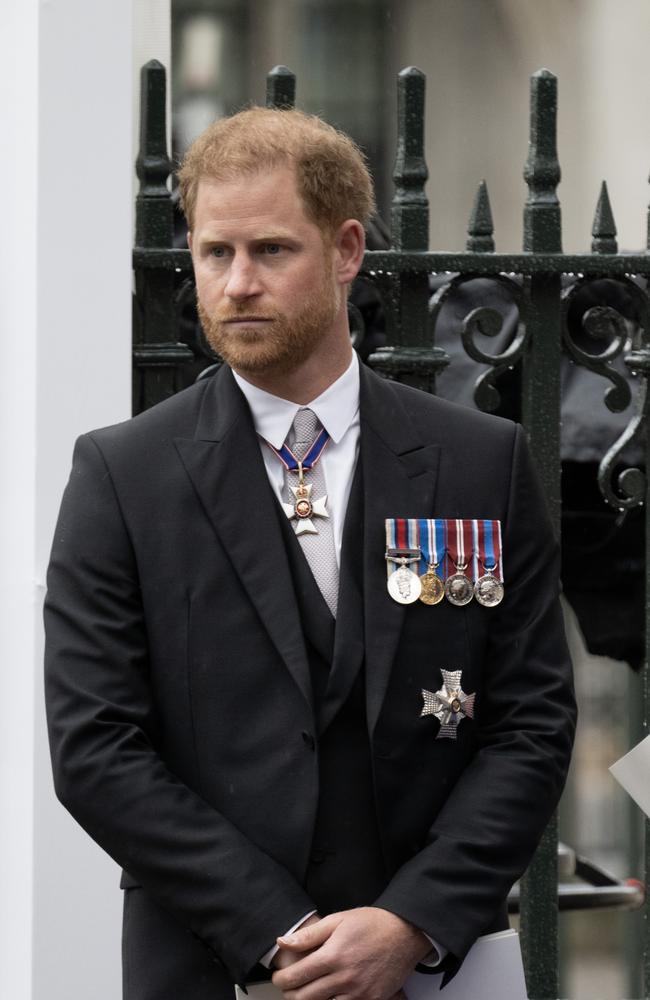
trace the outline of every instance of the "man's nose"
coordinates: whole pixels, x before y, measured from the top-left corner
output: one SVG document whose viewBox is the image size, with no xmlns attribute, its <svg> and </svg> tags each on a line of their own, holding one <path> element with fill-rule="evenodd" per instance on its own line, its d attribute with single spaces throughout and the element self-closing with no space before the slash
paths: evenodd
<svg viewBox="0 0 650 1000">
<path fill-rule="evenodd" d="M 241 300 L 259 294 L 261 290 L 260 280 L 255 262 L 248 256 L 235 254 L 231 262 L 224 291 L 227 296 L 234 300 Z"/>
</svg>

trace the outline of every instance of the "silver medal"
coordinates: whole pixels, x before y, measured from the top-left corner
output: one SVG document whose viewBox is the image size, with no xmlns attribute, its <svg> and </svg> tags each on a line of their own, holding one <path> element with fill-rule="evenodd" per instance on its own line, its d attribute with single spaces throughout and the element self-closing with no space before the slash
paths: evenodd
<svg viewBox="0 0 650 1000">
<path fill-rule="evenodd" d="M 475 694 L 466 694 L 461 687 L 462 670 L 452 671 L 441 670 L 443 681 L 443 687 L 435 693 L 422 688 L 423 707 L 420 713 L 421 717 L 433 715 L 440 721 L 440 728 L 435 739 L 449 738 L 456 741 L 459 723 L 465 718 L 474 719 L 474 710 Z"/>
<path fill-rule="evenodd" d="M 394 601 L 400 604 L 410 604 L 416 602 L 420 596 L 422 588 L 419 576 L 404 564 L 402 564 L 389 576 L 387 584 L 388 592 Z"/>
<path fill-rule="evenodd" d="M 472 599 L 474 595 L 474 589 L 471 581 L 461 572 L 457 572 L 447 578 L 445 585 L 445 594 L 450 603 L 456 606 L 463 606 L 469 603 Z"/>
<path fill-rule="evenodd" d="M 504 587 L 502 582 L 495 576 L 490 573 L 477 578 L 474 588 L 474 593 L 477 600 L 480 604 L 486 607 L 495 607 L 503 600 L 504 594 Z"/>
</svg>

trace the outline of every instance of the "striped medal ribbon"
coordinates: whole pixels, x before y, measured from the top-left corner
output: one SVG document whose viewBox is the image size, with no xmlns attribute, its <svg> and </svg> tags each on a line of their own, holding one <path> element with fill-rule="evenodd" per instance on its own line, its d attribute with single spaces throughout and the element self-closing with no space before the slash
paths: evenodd
<svg viewBox="0 0 650 1000">
<path fill-rule="evenodd" d="M 395 602 L 405 605 L 416 602 L 420 596 L 422 587 L 418 574 L 408 567 L 420 563 L 421 554 L 417 519 L 391 518 L 385 520 L 386 543 L 387 583 L 388 593 Z"/>
<path fill-rule="evenodd" d="M 503 601 L 504 593 L 502 563 L 501 522 L 497 520 L 476 520 L 474 524 L 474 551 L 476 555 L 478 565 L 475 573 L 474 594 L 478 602 L 485 607 L 495 607 Z"/>
<path fill-rule="evenodd" d="M 448 576 L 445 585 L 445 594 L 450 603 L 456 606 L 463 606 L 469 603 L 475 594 L 472 580 L 465 574 L 472 561 L 473 551 L 473 522 L 468 519 L 455 519 L 445 522 L 447 538 L 444 544 L 455 571 Z"/>
<path fill-rule="evenodd" d="M 445 554 L 444 529 L 444 521 L 440 519 L 419 519 L 419 532 L 420 546 L 422 555 L 421 566 L 422 573 L 420 577 L 421 589 L 420 600 L 427 605 L 436 605 L 444 598 L 445 594 L 443 561 Z"/>
</svg>

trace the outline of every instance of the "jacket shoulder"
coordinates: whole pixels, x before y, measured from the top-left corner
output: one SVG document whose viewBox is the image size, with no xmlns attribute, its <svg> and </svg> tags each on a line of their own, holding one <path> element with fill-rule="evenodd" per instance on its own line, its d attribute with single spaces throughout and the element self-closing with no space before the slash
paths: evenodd
<svg viewBox="0 0 650 1000">
<path fill-rule="evenodd" d="M 141 446 L 148 447 L 168 441 L 174 437 L 192 436 L 210 379 L 204 379 L 135 416 L 118 423 L 89 431 L 88 434 L 102 450 L 125 449 Z"/>
<path fill-rule="evenodd" d="M 369 370 L 368 375 L 368 387 L 384 404 L 404 413 L 404 418 L 409 420 L 427 441 L 443 440 L 449 444 L 457 442 L 471 448 L 475 443 L 481 447 L 505 443 L 511 447 L 517 430 L 517 424 L 505 418 L 483 412 L 464 405 L 447 400 L 433 394 L 382 378 Z"/>
</svg>

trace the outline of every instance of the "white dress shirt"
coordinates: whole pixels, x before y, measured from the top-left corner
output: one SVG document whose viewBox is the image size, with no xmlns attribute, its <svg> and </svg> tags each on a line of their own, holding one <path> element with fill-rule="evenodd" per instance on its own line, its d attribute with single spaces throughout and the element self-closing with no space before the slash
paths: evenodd
<svg viewBox="0 0 650 1000">
<path fill-rule="evenodd" d="M 314 412 L 331 438 L 319 459 L 325 480 L 328 500 L 327 507 L 332 523 L 337 562 L 339 568 L 344 521 L 359 450 L 360 430 L 359 407 L 359 359 L 353 350 L 351 362 L 345 372 L 322 393 L 309 403 L 299 404 L 276 396 L 248 382 L 233 370 L 233 376 L 249 405 L 268 477 L 277 498 L 281 501 L 284 482 L 284 465 L 264 442 L 268 442 L 278 449 L 285 443 L 297 411 L 302 408 L 308 408 Z M 437 965 L 447 953 L 445 949 L 429 938 L 433 949 L 425 964 Z M 269 969 L 279 947 L 275 944 L 259 961 Z M 297 929 L 315 910 L 301 918 L 287 933 Z"/>
<path fill-rule="evenodd" d="M 262 453 L 268 477 L 276 496 L 281 500 L 284 481 L 284 466 L 264 441 L 280 449 L 285 442 L 298 409 L 308 408 L 314 412 L 331 438 L 318 461 L 324 474 L 328 497 L 327 508 L 332 524 L 337 560 L 339 566 L 345 514 L 359 450 L 360 425 L 359 420 L 359 362 L 355 352 L 345 372 L 320 395 L 307 404 L 298 404 L 273 395 L 253 385 L 233 371 L 234 378 L 245 396 L 251 411 L 256 432 L 259 436 Z"/>
</svg>

